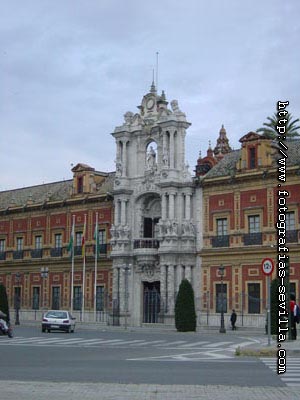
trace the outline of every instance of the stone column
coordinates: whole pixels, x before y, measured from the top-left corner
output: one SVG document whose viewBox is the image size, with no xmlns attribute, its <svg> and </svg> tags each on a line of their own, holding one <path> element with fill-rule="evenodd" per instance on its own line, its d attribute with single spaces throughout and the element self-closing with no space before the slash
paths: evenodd
<svg viewBox="0 0 300 400">
<path fill-rule="evenodd" d="M 115 211 L 114 222 L 115 226 L 119 225 L 119 211 L 120 201 L 118 200 L 116 200 L 115 204 L 115 208 L 114 213 Z"/>
<path fill-rule="evenodd" d="M 185 268 L 185 276 L 188 281 L 192 284 L 192 277 L 191 266 L 189 265 L 188 264 Z"/>
<path fill-rule="evenodd" d="M 127 200 L 121 200 L 121 225 L 125 225 L 126 223 L 126 204 Z"/>
<path fill-rule="evenodd" d="M 174 136 L 175 132 L 173 131 L 174 130 L 170 131 L 170 168 L 174 168 L 175 155 L 174 152 Z"/>
<path fill-rule="evenodd" d="M 166 276 L 167 278 L 166 269 L 166 265 L 161 265 L 160 268 L 160 292 L 162 303 L 162 308 L 163 306 L 162 312 L 164 313 L 166 309 L 166 301 L 167 283 Z"/>
<path fill-rule="evenodd" d="M 185 218 L 186 220 L 190 220 L 191 216 L 191 194 L 189 193 L 188 192 L 185 196 Z"/>
<path fill-rule="evenodd" d="M 123 163 L 122 176 L 125 177 L 127 176 L 127 141 L 123 141 L 122 144 L 123 142 L 123 150 L 122 159 Z"/>
<path fill-rule="evenodd" d="M 174 192 L 169 194 L 169 217 L 171 220 L 174 219 L 175 215 L 175 194 Z"/>
<path fill-rule="evenodd" d="M 169 265 L 168 270 L 168 290 L 169 302 L 169 306 L 168 311 L 169 309 L 169 314 L 173 314 L 174 312 L 174 294 L 175 290 L 174 285 L 174 265 Z"/>
<path fill-rule="evenodd" d="M 162 213 L 162 220 L 165 220 L 167 218 L 166 207 L 166 194 L 164 193 L 162 193 L 161 197 Z"/>
</svg>

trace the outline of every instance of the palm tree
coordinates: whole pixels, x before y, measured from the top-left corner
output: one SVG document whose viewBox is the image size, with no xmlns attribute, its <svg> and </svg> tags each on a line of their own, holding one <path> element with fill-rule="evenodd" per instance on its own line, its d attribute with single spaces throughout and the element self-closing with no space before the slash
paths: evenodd
<svg viewBox="0 0 300 400">
<path fill-rule="evenodd" d="M 263 127 L 259 128 L 256 132 L 260 132 L 268 138 L 275 139 L 279 134 L 279 133 L 276 128 L 279 119 L 276 113 L 271 117 L 267 117 L 268 122 L 263 123 Z M 286 138 L 291 138 L 300 136 L 300 135 L 298 131 L 300 128 L 299 124 L 297 127 L 297 122 L 299 122 L 299 118 L 292 120 L 293 116 L 289 113 L 284 117 L 287 121 L 285 125 L 281 125 L 286 127 L 285 134 Z"/>
</svg>

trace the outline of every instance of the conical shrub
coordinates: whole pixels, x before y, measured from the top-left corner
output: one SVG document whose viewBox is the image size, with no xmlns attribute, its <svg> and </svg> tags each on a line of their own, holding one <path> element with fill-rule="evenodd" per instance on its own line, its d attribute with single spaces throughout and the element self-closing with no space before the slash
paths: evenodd
<svg viewBox="0 0 300 400">
<path fill-rule="evenodd" d="M 187 279 L 183 279 L 179 287 L 179 291 L 176 299 L 175 308 L 175 324 L 177 331 L 183 332 L 194 331 L 196 330 L 196 317 L 194 297 L 194 292 L 192 287 L 190 283 Z"/>
</svg>

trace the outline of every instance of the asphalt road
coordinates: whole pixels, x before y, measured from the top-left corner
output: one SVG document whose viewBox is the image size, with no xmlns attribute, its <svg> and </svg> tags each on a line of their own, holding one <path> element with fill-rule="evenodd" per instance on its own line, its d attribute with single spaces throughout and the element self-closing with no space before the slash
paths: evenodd
<svg viewBox="0 0 300 400">
<path fill-rule="evenodd" d="M 0 337 L 1 364 L 0 380 L 75 382 L 129 383 L 203 385 L 272 386 L 285 386 L 278 376 L 259 359 L 235 358 L 233 348 L 240 343 L 251 342 L 251 338 L 236 335 L 167 333 L 121 332 L 98 331 L 78 329 L 74 334 L 69 334 L 57 332 L 49 333 L 41 333 L 40 329 L 33 327 L 16 327 L 15 332 L 15 338 Z"/>
</svg>

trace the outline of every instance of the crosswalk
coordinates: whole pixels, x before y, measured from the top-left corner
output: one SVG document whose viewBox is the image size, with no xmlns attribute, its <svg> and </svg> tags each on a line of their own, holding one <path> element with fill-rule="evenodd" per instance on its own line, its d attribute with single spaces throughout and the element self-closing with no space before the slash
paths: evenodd
<svg viewBox="0 0 300 400">
<path fill-rule="evenodd" d="M 41 336 L 27 337 L 17 336 L 12 339 L 6 337 L 1 338 L 0 345 L 11 346 L 36 346 L 40 347 L 44 346 L 69 347 L 103 347 L 103 346 L 128 348 L 133 347 L 138 348 L 145 347 L 149 347 L 173 349 L 194 350 L 214 350 L 222 349 L 233 353 L 237 347 L 242 345 L 245 346 L 253 344 L 251 340 L 240 343 L 230 341 L 214 342 L 208 340 L 204 340 L 192 342 L 187 340 L 177 340 L 173 341 L 163 340 L 129 339 L 109 339 L 100 337 L 91 339 L 79 337 L 66 338 L 58 334 L 56 337 L 49 337 Z"/>
<path fill-rule="evenodd" d="M 286 362 L 286 372 L 283 374 L 279 374 L 278 377 L 288 386 L 295 386 L 300 387 L 300 358 L 288 358 Z M 277 359 L 271 358 L 261 358 L 261 361 L 267 366 L 275 373 L 277 374 Z"/>
</svg>

